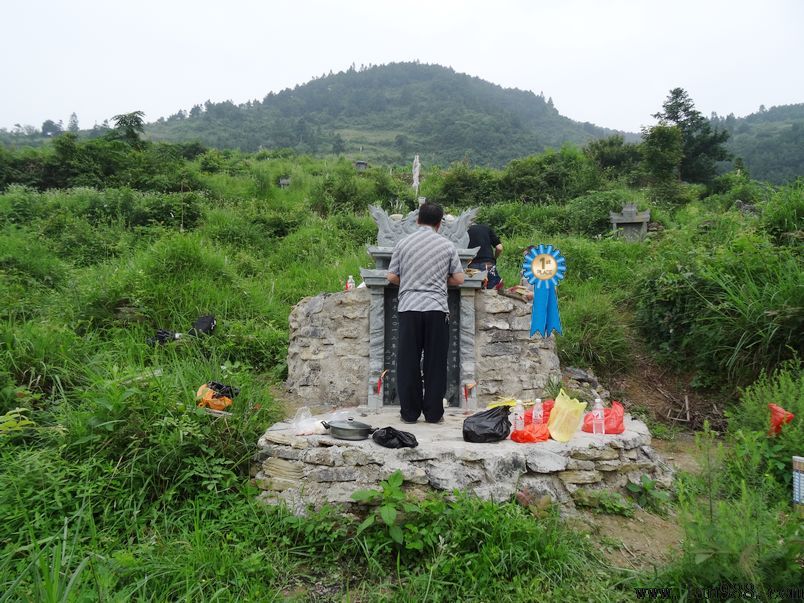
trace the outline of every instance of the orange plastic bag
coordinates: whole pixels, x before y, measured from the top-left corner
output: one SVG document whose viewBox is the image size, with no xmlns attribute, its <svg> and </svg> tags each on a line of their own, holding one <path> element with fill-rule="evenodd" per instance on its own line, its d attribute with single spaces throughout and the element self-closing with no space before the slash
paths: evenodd
<svg viewBox="0 0 804 603">
<path fill-rule="evenodd" d="M 619 402 L 613 401 L 610 408 L 604 408 L 604 424 L 605 434 L 620 434 L 624 432 L 624 408 Z M 582 428 L 584 432 L 593 433 L 593 416 L 590 411 L 584 417 Z"/>
<path fill-rule="evenodd" d="M 526 425 L 524 429 L 511 432 L 511 439 L 516 442 L 521 443 L 532 443 L 545 441 L 549 439 L 549 432 L 545 423 L 534 424 L 531 422 L 530 424 Z"/>
<path fill-rule="evenodd" d="M 771 403 L 767 405 L 771 412 L 770 419 L 770 426 L 769 435 L 778 435 L 781 431 L 783 423 L 784 424 L 790 423 L 794 418 L 794 414 L 775 404 Z"/>
<path fill-rule="evenodd" d="M 542 407 L 543 414 L 541 422 L 546 425 L 549 419 L 550 413 L 554 405 L 554 399 L 543 400 Z M 524 419 L 526 426 L 533 423 L 533 407 L 530 407 L 525 410 Z"/>
<path fill-rule="evenodd" d="M 220 411 L 224 410 L 234 402 L 228 397 L 218 394 L 206 384 L 200 386 L 196 394 L 197 406 L 202 408 L 207 407 L 211 409 Z"/>
</svg>

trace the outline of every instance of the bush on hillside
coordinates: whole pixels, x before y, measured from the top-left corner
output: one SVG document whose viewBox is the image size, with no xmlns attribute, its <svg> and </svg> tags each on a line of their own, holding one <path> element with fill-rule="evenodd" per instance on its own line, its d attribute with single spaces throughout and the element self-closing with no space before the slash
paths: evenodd
<svg viewBox="0 0 804 603">
<path fill-rule="evenodd" d="M 637 322 L 643 332 L 657 347 L 681 364 L 698 369 L 698 385 L 713 386 L 733 382 L 740 384 L 750 383 L 764 370 L 770 370 L 786 359 L 802 354 L 802 343 L 799 336 L 804 330 L 804 272 L 799 258 L 782 248 L 775 248 L 755 236 L 741 235 L 711 250 L 695 249 L 665 249 L 666 256 L 638 282 Z"/>
<path fill-rule="evenodd" d="M 580 196 L 598 187 L 602 179 L 594 162 L 576 147 L 565 146 L 558 152 L 549 150 L 542 154 L 512 161 L 506 168 L 501 178 L 501 190 L 505 198 L 528 203 L 548 204 L 565 202 L 569 199 Z"/>
<path fill-rule="evenodd" d="M 795 182 L 783 187 L 772 196 L 761 208 L 761 225 L 773 238 L 776 243 L 782 245 L 798 246 L 799 251 L 804 240 L 804 179 L 800 178 Z"/>
</svg>

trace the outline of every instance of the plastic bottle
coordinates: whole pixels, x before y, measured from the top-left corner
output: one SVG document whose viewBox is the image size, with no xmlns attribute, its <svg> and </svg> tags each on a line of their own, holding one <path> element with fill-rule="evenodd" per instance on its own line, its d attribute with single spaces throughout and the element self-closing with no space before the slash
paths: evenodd
<svg viewBox="0 0 804 603">
<path fill-rule="evenodd" d="M 601 435 L 605 434 L 604 410 L 602 400 L 596 397 L 592 411 L 593 418 L 592 421 L 592 433 L 596 435 Z"/>
<path fill-rule="evenodd" d="M 543 423 L 543 408 L 541 399 L 537 398 L 534 402 L 532 413 L 532 423 L 536 425 Z"/>
<path fill-rule="evenodd" d="M 355 281 L 353 277 L 353 275 L 349 275 L 346 283 L 345 290 L 348 291 L 353 290 L 355 287 Z"/>
<path fill-rule="evenodd" d="M 520 400 L 516 400 L 516 404 L 514 406 L 512 411 L 513 417 L 513 431 L 523 430 L 525 426 L 524 412 L 524 406 Z"/>
</svg>

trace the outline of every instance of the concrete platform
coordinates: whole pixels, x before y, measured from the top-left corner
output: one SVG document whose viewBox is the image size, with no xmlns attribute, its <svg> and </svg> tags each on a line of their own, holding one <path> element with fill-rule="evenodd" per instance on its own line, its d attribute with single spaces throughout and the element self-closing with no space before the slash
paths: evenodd
<svg viewBox="0 0 804 603">
<path fill-rule="evenodd" d="M 427 424 L 422 419 L 416 424 L 402 424 L 396 406 L 374 411 L 360 407 L 346 410 L 356 419 L 378 428 L 389 426 L 413 433 L 419 442 L 417 448 L 389 449 L 376 444 L 372 439 L 353 441 L 336 439 L 328 435 L 296 436 L 289 420 L 270 426 L 260 439 L 253 472 L 256 484 L 262 489 L 261 500 L 272 503 L 285 503 L 296 513 L 303 514 L 309 507 L 318 508 L 326 504 L 351 504 L 351 493 L 359 489 L 379 489 L 379 482 L 398 470 L 402 472 L 408 489 L 426 492 L 430 490 L 452 491 L 457 489 L 494 501 L 508 500 L 520 490 L 537 496 L 548 495 L 567 509 L 573 509 L 573 494 L 582 488 L 618 490 L 647 474 L 668 486 L 673 472 L 650 446 L 651 437 L 646 424 L 625 415 L 625 433 L 617 435 L 593 435 L 578 431 L 567 444 L 549 440 L 541 443 L 521 444 L 508 440 L 485 444 L 465 442 L 462 436 L 463 421 L 470 413 L 456 409 L 447 409 L 443 424 Z"/>
</svg>

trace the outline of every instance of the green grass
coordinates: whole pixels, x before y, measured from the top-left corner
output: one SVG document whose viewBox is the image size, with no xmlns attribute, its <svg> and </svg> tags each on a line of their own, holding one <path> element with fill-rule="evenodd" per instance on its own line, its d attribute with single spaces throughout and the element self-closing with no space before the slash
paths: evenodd
<svg viewBox="0 0 804 603">
<path fill-rule="evenodd" d="M 289 310 L 303 297 L 342 289 L 346 276 L 374 264 L 364 249 L 376 232 L 364 205 L 396 198 L 412 202 L 407 172 L 387 177 L 383 169 L 356 176 L 346 161 L 216 152 L 184 167 L 206 190 L 189 193 L 145 193 L 124 189 L 37 192 L 14 186 L 0 197 L 0 415 L 19 428 L 0 430 L 0 601 L 120 600 L 326 600 L 320 589 L 359 601 L 530 600 L 629 601 L 634 584 L 711 584 L 728 578 L 765 586 L 787 584 L 797 533 L 785 521 L 787 460 L 800 439 L 800 421 L 774 440 L 765 436 L 766 403 L 783 399 L 799 417 L 800 365 L 771 372 L 789 355 L 800 316 L 800 255 L 795 246 L 800 188 L 792 187 L 772 196 L 762 218 L 741 217 L 720 198 L 709 208 L 703 200 L 662 215 L 664 239 L 632 244 L 597 234 L 610 204 L 623 192 L 590 193 L 559 206 L 506 203 L 483 210 L 501 233 L 506 250 L 498 266 L 508 286 L 518 282 L 522 251 L 528 244 L 553 243 L 568 257 L 568 272 L 559 292 L 565 335 L 557 339 L 562 363 L 589 366 L 603 376 L 631 367 L 632 316 L 658 318 L 647 345 L 670 356 L 687 353 L 697 344 L 733 389 L 736 375 L 767 369 L 767 375 L 745 390 L 730 416 L 729 449 L 741 452 L 712 465 L 702 478 L 682 480 L 676 505 L 688 534 L 683 556 L 659 577 L 626 575 L 602 560 L 583 535 L 567 527 L 553 512 L 535 515 L 511 502 L 495 504 L 464 497 L 409 500 L 397 516 L 406 539 L 400 544 L 382 524 L 357 532 L 362 517 L 342 517 L 330 509 L 305 519 L 256 502 L 247 467 L 259 434 L 282 413 L 269 391 L 285 377 Z M 232 418 L 213 417 L 195 409 L 194 392 L 209 379 L 241 387 Z M 145 341 L 159 327 L 185 332 L 199 314 L 214 313 L 220 324 L 215 335 L 152 348 Z M 667 316 L 691 322 L 680 338 L 663 330 Z M 424 194 L 437 195 L 443 175 L 433 170 L 424 183 Z M 752 524 L 729 536 L 730 515 Z M 614 499 L 602 501 L 608 511 L 627 513 L 627 506 Z M 280 175 L 293 178 L 290 189 L 277 188 Z M 756 263 L 757 248 L 775 259 Z M 692 279 L 683 261 L 694 258 Z M 625 191 L 641 204 L 642 192 Z"/>
</svg>

